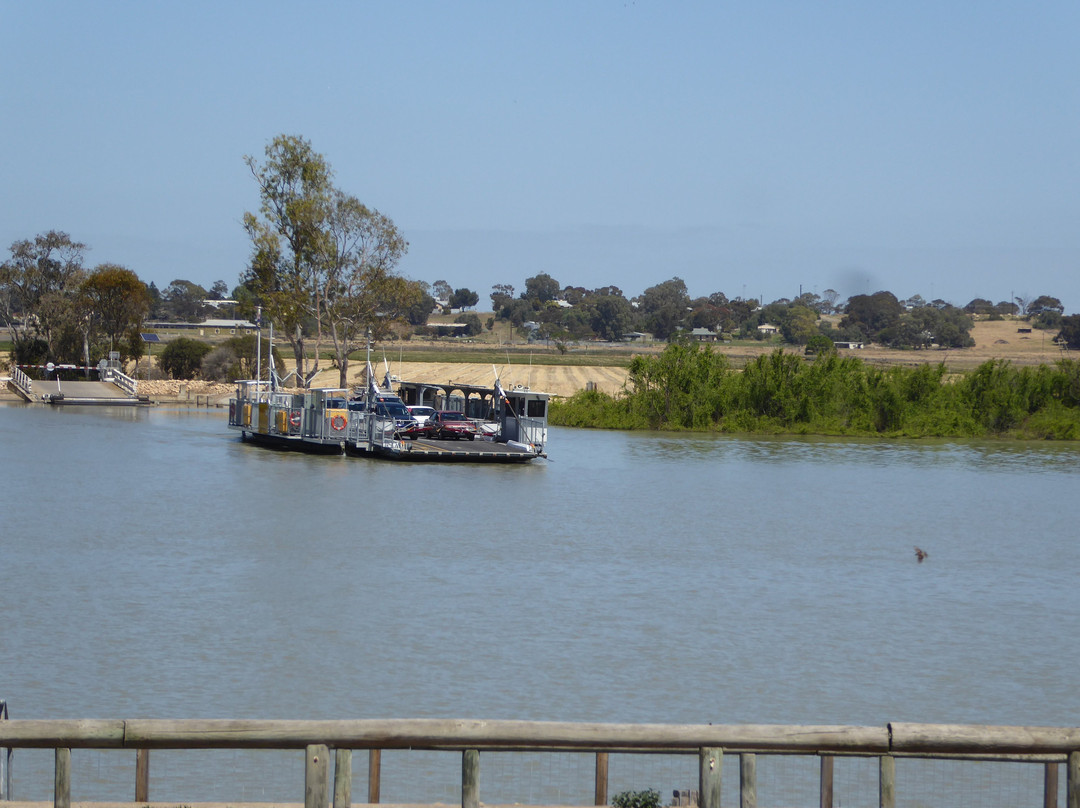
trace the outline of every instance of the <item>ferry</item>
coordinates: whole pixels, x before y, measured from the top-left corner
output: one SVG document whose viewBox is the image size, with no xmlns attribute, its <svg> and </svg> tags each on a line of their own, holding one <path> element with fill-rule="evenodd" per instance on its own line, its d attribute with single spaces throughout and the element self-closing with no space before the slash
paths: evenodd
<svg viewBox="0 0 1080 808">
<path fill-rule="evenodd" d="M 324 388 L 301 390 L 283 389 L 273 376 L 270 381 L 238 380 L 235 395 L 229 402 L 229 428 L 240 433 L 241 439 L 270 446 L 313 452 L 347 454 L 410 461 L 518 463 L 546 457 L 549 394 L 517 386 L 506 392 L 496 377 L 493 387 L 447 383 L 423 383 L 393 380 L 388 373 L 381 387 L 373 380 L 369 363 L 368 386 L 362 389 Z M 463 413 L 477 428 L 475 441 L 440 440 L 417 434 L 406 405 L 420 405 Z"/>
</svg>

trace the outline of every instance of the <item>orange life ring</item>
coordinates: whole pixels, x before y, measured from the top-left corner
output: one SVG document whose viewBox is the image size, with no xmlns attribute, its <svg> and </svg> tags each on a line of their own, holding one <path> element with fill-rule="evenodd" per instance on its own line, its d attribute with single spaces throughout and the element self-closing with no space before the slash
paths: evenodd
<svg viewBox="0 0 1080 808">
<path fill-rule="evenodd" d="M 290 415 L 289 422 L 292 427 L 297 428 L 301 425 L 301 415 L 299 411 L 293 411 Z"/>
<path fill-rule="evenodd" d="M 331 418 L 330 423 L 332 430 L 339 431 L 344 429 L 347 422 L 344 416 L 336 415 Z"/>
</svg>

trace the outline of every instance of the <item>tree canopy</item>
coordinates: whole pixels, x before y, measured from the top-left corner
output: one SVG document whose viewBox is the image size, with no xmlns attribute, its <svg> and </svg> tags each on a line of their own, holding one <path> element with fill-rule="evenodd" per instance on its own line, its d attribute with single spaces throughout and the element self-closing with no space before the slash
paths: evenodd
<svg viewBox="0 0 1080 808">
<path fill-rule="evenodd" d="M 108 340 L 110 350 L 118 350 L 130 357 L 134 352 L 125 349 L 124 338 L 133 332 L 137 332 L 149 312 L 150 300 L 148 288 L 133 271 L 114 264 L 103 264 L 96 267 L 82 285 L 80 291 L 92 327 Z"/>
<path fill-rule="evenodd" d="M 392 220 L 333 185 L 331 168 L 325 158 L 314 150 L 309 141 L 297 136 L 279 135 L 267 146 L 262 164 L 251 157 L 244 158 L 260 190 L 260 214 L 245 213 L 244 225 L 252 241 L 252 258 L 244 280 L 270 319 L 279 325 L 292 346 L 300 379 L 308 379 L 305 347 L 313 332 L 317 347 L 325 331 L 331 339 L 342 386 L 346 384 L 348 355 L 362 336 L 385 329 L 393 320 L 400 320 L 424 293 L 419 284 L 402 283 L 395 275 L 396 266 L 409 247 Z M 317 369 L 318 349 L 313 369 Z"/>
<path fill-rule="evenodd" d="M 72 240 L 66 232 L 51 230 L 30 239 L 15 241 L 10 248 L 10 258 L 0 266 L 0 317 L 12 334 L 16 361 L 60 360 L 79 331 L 82 312 L 76 305 L 76 297 L 86 273 L 83 267 L 83 255 L 87 245 Z"/>
</svg>

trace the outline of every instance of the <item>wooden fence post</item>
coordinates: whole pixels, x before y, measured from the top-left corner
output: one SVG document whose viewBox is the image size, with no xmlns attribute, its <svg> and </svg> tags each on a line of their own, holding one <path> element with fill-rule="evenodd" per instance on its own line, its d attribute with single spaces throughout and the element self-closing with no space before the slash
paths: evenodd
<svg viewBox="0 0 1080 808">
<path fill-rule="evenodd" d="M 1069 753 L 1067 767 L 1067 808 L 1080 808 L 1080 751 L 1073 751 Z"/>
<path fill-rule="evenodd" d="M 479 751 L 475 749 L 464 750 L 462 757 L 462 781 L 461 804 L 462 808 L 479 808 Z"/>
<path fill-rule="evenodd" d="M 895 808 L 895 758 L 890 755 L 882 755 L 879 760 L 879 808 Z"/>
<path fill-rule="evenodd" d="M 833 808 L 834 762 L 834 757 L 830 755 L 820 755 L 820 764 L 819 801 L 820 808 Z"/>
<path fill-rule="evenodd" d="M 609 757 L 607 752 L 597 752 L 595 758 L 595 772 L 594 805 L 600 806 L 607 805 L 608 787 L 608 775 Z"/>
<path fill-rule="evenodd" d="M 56 748 L 55 753 L 54 794 L 54 808 L 70 808 L 71 800 L 70 790 L 71 782 L 71 748 Z"/>
<path fill-rule="evenodd" d="M 324 744 L 313 744 L 306 747 L 305 784 L 305 808 L 329 808 L 329 790 L 328 786 L 329 758 L 329 748 Z"/>
<path fill-rule="evenodd" d="M 352 776 L 352 750 L 346 749 L 337 749 L 335 754 L 333 808 L 350 808 L 351 802 Z"/>
<path fill-rule="evenodd" d="M 757 804 L 756 797 L 756 755 L 752 753 L 741 753 L 740 758 L 740 808 L 756 808 Z"/>
<path fill-rule="evenodd" d="M 377 805 L 380 801 L 381 783 L 381 749 L 369 749 L 368 774 L 368 803 Z"/>
<path fill-rule="evenodd" d="M 149 802 L 149 749 L 136 749 L 136 756 L 135 802 Z"/>
<path fill-rule="evenodd" d="M 699 808 L 720 808 L 721 792 L 721 777 L 723 750 L 718 747 L 702 747 L 699 751 Z"/>
<path fill-rule="evenodd" d="M 1058 767 L 1058 763 L 1044 763 L 1044 795 L 1043 804 L 1044 808 L 1057 808 L 1058 800 L 1058 786 L 1059 782 Z"/>
</svg>

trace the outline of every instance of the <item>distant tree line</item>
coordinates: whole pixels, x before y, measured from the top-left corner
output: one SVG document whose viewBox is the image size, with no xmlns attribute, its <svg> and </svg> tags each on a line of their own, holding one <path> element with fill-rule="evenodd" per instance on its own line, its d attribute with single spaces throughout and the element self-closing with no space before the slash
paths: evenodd
<svg viewBox="0 0 1080 808">
<path fill-rule="evenodd" d="M 0 265 L 0 323 L 10 329 L 16 363 L 95 362 L 112 350 L 136 361 L 144 351 L 140 331 L 146 321 L 201 322 L 209 317 L 256 320 L 275 326 L 276 334 L 290 344 L 301 381 L 309 380 L 319 368 L 320 346 L 328 345 L 344 386 L 350 354 L 369 340 L 436 334 L 429 318 L 440 306 L 454 318 L 466 337 L 503 327 L 520 338 L 552 341 L 561 348 L 575 340 L 619 341 L 640 333 L 673 343 L 703 330 L 709 338 L 768 339 L 806 347 L 807 353 L 825 353 L 837 341 L 875 342 L 894 348 L 959 348 L 971 345 L 973 317 L 1027 316 L 1035 327 L 1058 330 L 1062 343 L 1080 349 L 1080 315 L 1065 315 L 1061 301 L 1048 295 L 997 302 L 977 297 L 962 307 L 916 295 L 904 301 L 886 290 L 842 300 L 833 289 L 765 302 L 715 292 L 692 299 L 681 277 L 664 281 L 629 299 L 618 286 L 565 286 L 545 272 L 526 278 L 520 294 L 508 283 L 495 284 L 489 292 L 493 314 L 483 322 L 474 310 L 481 298 L 476 291 L 441 280 L 430 283 L 402 278 L 397 267 L 409 246 L 391 219 L 335 185 L 330 164 L 301 136 L 279 135 L 266 146 L 263 159 L 244 158 L 258 191 L 259 210 L 243 214 L 243 224 L 252 244 L 250 258 L 232 291 L 222 279 L 207 289 L 186 279 L 176 279 L 163 289 L 142 282 L 132 270 L 108 262 L 87 268 L 83 259 L 88 247 L 57 230 L 12 243 L 9 258 Z M 230 344 L 210 361 L 207 374 L 248 363 L 247 343 Z M 191 357 L 172 365 L 174 372 L 191 372 Z"/>
<path fill-rule="evenodd" d="M 116 350 L 124 359 L 139 355 L 143 348 L 139 329 L 150 309 L 148 287 L 129 269 L 105 262 L 89 270 L 84 264 L 86 245 L 59 231 L 50 231 L 29 239 L 16 241 L 10 247 L 10 257 L 0 265 L 0 321 L 11 333 L 14 361 L 20 364 L 42 364 L 50 361 L 91 365 Z"/>
<path fill-rule="evenodd" d="M 677 277 L 646 289 L 642 295 L 629 299 L 614 285 L 591 290 L 580 287 L 564 287 L 544 273 L 525 280 L 525 291 L 515 298 L 514 287 L 503 283 L 492 287 L 491 298 L 496 317 L 518 327 L 530 322 L 537 338 L 560 340 L 604 339 L 616 340 L 631 332 L 645 332 L 660 340 L 674 340 L 700 329 L 741 339 L 770 339 L 774 329 L 760 327 L 772 325 L 786 344 L 810 346 L 812 351 L 836 341 L 876 342 L 893 348 L 967 347 L 973 344 L 970 333 L 975 315 L 998 319 L 1009 314 L 1032 317 L 1036 327 L 1063 329 L 1063 337 L 1069 334 L 1060 300 L 1046 295 L 1030 300 L 1003 301 L 996 304 L 978 298 L 961 308 L 939 299 L 928 302 L 918 295 L 903 301 L 886 291 L 854 296 L 840 304 L 837 291 L 829 289 L 822 294 L 804 293 L 794 299 L 782 298 L 762 306 L 758 301 L 727 297 L 722 291 L 691 299 L 684 282 Z M 842 315 L 837 323 L 822 316 L 834 314 Z"/>
</svg>

